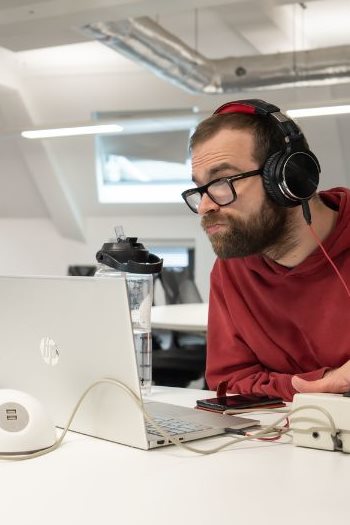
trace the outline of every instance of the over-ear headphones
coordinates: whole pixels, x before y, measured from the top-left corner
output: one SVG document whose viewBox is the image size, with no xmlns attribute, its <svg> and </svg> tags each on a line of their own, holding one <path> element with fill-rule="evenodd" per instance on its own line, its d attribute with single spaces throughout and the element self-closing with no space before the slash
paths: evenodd
<svg viewBox="0 0 350 525">
<path fill-rule="evenodd" d="M 245 99 L 226 103 L 218 108 L 213 114 L 241 113 L 267 116 L 271 121 L 282 133 L 285 143 L 285 148 L 271 155 L 267 158 L 263 167 L 262 175 L 264 187 L 266 192 L 274 202 L 283 207 L 292 207 L 302 204 L 303 208 L 307 201 L 315 194 L 319 181 L 320 167 L 317 157 L 305 146 L 303 134 L 295 122 L 283 114 L 277 106 L 258 99 Z"/>
</svg>

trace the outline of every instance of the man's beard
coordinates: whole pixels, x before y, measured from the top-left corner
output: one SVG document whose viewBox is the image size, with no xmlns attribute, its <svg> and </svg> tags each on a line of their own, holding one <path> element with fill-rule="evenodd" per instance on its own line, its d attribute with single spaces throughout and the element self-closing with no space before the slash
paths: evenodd
<svg viewBox="0 0 350 525">
<path fill-rule="evenodd" d="M 260 254 L 268 257 L 274 260 L 278 260 L 296 246 L 297 242 L 295 235 L 293 235 L 293 229 L 291 219 L 287 209 L 276 204 L 267 197 L 266 197 L 259 211 L 244 220 L 240 218 L 234 218 L 230 216 L 226 216 L 224 220 L 227 225 L 226 232 L 213 234 L 209 238 L 215 253 L 218 257 L 224 259 L 234 257 L 243 257 Z M 216 213 L 203 216 L 201 223 L 203 229 L 218 222 L 222 222 L 222 219 L 218 217 Z"/>
</svg>

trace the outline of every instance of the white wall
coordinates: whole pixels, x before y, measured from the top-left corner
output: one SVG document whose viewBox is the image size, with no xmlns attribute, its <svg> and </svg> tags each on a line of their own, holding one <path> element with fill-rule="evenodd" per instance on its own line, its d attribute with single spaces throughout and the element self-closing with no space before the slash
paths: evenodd
<svg viewBox="0 0 350 525">
<path fill-rule="evenodd" d="M 193 242 L 196 252 L 196 264 L 195 271 L 197 284 L 204 300 L 208 300 L 209 278 L 209 272 L 214 260 L 214 256 L 204 233 L 200 231 L 199 223 L 196 217 L 168 217 L 166 221 L 162 220 L 157 217 L 143 217 L 121 216 L 108 218 L 89 218 L 86 222 L 86 243 L 79 242 L 66 239 L 57 233 L 50 220 L 46 219 L 0 219 L 0 248 L 2 256 L 0 258 L 0 275 L 66 275 L 68 266 L 74 264 L 96 264 L 95 255 L 105 241 L 114 235 L 114 226 L 122 223 L 126 235 L 137 236 L 146 246 L 157 239 L 172 240 L 186 240 Z"/>
</svg>

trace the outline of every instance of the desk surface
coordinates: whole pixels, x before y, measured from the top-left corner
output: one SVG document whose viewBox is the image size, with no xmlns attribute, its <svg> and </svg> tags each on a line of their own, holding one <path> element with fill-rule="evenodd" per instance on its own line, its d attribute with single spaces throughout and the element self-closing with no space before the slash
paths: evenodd
<svg viewBox="0 0 350 525">
<path fill-rule="evenodd" d="M 278 442 L 247 442 L 227 451 L 207 456 L 199 456 L 172 446 L 150 451 L 143 451 L 76 434 L 69 434 L 62 447 L 51 454 L 24 462 L 2 461 L 0 465 L 1 522 L 7 525 L 81 525 L 111 524 L 130 525 L 141 522 L 146 525 L 213 524 L 227 525 L 238 524 L 282 525 L 309 524 L 313 525 L 346 524 L 350 520 L 348 507 L 350 455 L 296 447 Z M 198 397 L 208 397 L 206 391 L 154 387 L 153 399 L 191 406 Z M 199 447 L 210 447 L 222 443 L 228 437 L 220 437 L 194 442 Z"/>
<path fill-rule="evenodd" d="M 151 316 L 151 320 L 152 328 L 182 331 L 206 332 L 207 328 L 208 310 L 208 303 L 193 303 L 191 304 L 181 304 L 156 306 L 152 307 Z"/>
</svg>

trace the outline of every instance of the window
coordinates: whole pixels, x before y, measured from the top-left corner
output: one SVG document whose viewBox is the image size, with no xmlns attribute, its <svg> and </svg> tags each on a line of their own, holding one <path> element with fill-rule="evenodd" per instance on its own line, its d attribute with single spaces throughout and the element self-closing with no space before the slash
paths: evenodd
<svg viewBox="0 0 350 525">
<path fill-rule="evenodd" d="M 189 138 L 195 122 L 193 117 L 175 115 L 160 118 L 156 116 L 136 120 L 115 116 L 114 121 L 124 126 L 121 133 L 110 135 L 101 135 L 96 137 L 97 180 L 99 201 L 103 203 L 169 203 L 182 202 L 181 193 L 191 184 L 191 178 L 188 148 Z M 97 118 L 106 121 L 106 114 L 98 113 Z M 113 115 L 109 113 L 108 118 L 110 122 Z"/>
<path fill-rule="evenodd" d="M 163 268 L 181 269 L 188 268 L 189 272 L 193 277 L 194 271 L 194 248 L 189 248 L 186 246 L 152 246 L 148 247 L 149 251 L 154 254 L 163 259 Z"/>
</svg>

